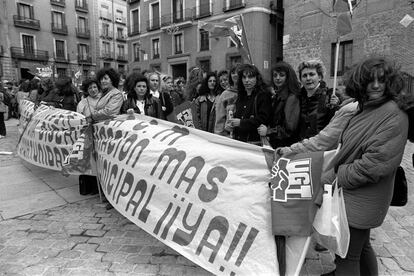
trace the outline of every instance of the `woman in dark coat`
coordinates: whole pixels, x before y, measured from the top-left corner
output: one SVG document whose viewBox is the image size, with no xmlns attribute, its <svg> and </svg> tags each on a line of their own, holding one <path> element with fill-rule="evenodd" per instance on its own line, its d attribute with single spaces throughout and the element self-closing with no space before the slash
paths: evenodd
<svg viewBox="0 0 414 276">
<path fill-rule="evenodd" d="M 260 137 L 257 130 L 261 124 L 268 125 L 272 113 L 271 100 L 271 94 L 267 89 L 260 73 L 254 65 L 246 64 L 241 66 L 238 72 L 238 97 L 236 101 L 235 108 L 234 118 L 228 120 L 234 132 L 234 138 L 241 141 L 257 144 L 260 142 Z"/>
<path fill-rule="evenodd" d="M 196 115 L 197 121 L 196 128 L 206 131 L 210 132 L 214 132 L 214 125 L 215 119 L 214 115 L 213 106 L 214 106 L 218 88 L 217 77 L 214 72 L 210 72 L 203 81 L 200 88 L 199 92 L 199 96 L 195 99 L 196 111 Z"/>
<path fill-rule="evenodd" d="M 145 115 L 157 118 L 161 118 L 162 114 L 162 110 L 161 106 L 160 99 L 153 96 L 150 92 L 148 80 L 144 75 L 137 73 L 132 73 L 126 78 L 125 85 L 125 90 L 127 93 L 127 98 L 124 102 L 122 108 L 122 113 L 127 113 L 127 109 L 132 109 L 136 113 Z"/>
</svg>

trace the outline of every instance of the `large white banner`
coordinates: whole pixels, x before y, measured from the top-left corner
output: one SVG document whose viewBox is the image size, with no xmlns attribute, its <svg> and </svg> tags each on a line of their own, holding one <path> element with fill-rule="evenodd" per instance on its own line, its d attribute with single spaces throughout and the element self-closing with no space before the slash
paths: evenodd
<svg viewBox="0 0 414 276">
<path fill-rule="evenodd" d="M 102 189 L 110 203 L 123 215 L 150 234 L 200 266 L 217 275 L 279 275 L 275 242 L 271 227 L 270 194 L 268 185 L 270 174 L 262 148 L 198 130 L 141 115 L 135 115 L 135 119 L 127 121 L 127 116 L 120 116 L 115 120 L 98 123 L 93 126 L 94 148 L 96 152 L 96 170 Z M 83 115 L 73 112 L 42 106 L 37 109 L 33 116 L 33 106 L 23 101 L 22 106 L 28 109 L 22 113 L 21 124 L 22 137 L 18 147 L 19 156 L 27 161 L 40 166 L 56 170 L 62 170 L 62 163 L 72 150 L 73 145 L 82 140 L 86 122 Z M 299 271 L 303 258 L 305 238 L 291 237 L 287 239 L 287 276 Z"/>
</svg>

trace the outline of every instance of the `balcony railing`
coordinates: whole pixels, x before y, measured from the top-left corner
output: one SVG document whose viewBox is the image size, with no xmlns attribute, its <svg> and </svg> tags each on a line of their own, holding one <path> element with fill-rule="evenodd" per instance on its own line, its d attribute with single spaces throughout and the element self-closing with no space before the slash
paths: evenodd
<svg viewBox="0 0 414 276">
<path fill-rule="evenodd" d="M 200 5 L 193 8 L 193 11 L 194 19 L 198 19 L 210 16 L 212 15 L 213 6 L 209 4 L 202 4 L 204 5 Z"/>
<path fill-rule="evenodd" d="M 12 59 L 13 58 L 27 60 L 31 60 L 47 62 L 49 59 L 48 51 L 40 50 L 28 49 L 16 47 L 10 47 Z"/>
<path fill-rule="evenodd" d="M 79 55 L 78 53 L 78 63 L 83 64 L 92 64 L 92 57 L 89 55 Z"/>
<path fill-rule="evenodd" d="M 100 18 L 106 19 L 107 20 L 112 21 L 112 13 L 103 11 L 100 11 L 99 14 L 100 14 Z"/>
<path fill-rule="evenodd" d="M 173 13 L 165 15 L 161 17 L 161 27 L 168 26 L 174 23 L 179 23 L 183 22 L 190 21 L 193 19 L 193 14 L 191 9 L 185 9 L 182 11 L 181 12 L 179 16 L 178 13 Z"/>
<path fill-rule="evenodd" d="M 76 28 L 76 36 L 80 38 L 84 38 L 89 39 L 90 37 L 90 31 L 89 29 L 81 28 Z"/>
<path fill-rule="evenodd" d="M 65 7 L 65 0 L 50 0 L 50 2 L 53 6 L 54 5 L 62 7 Z"/>
<path fill-rule="evenodd" d="M 65 35 L 69 34 L 68 33 L 68 30 L 67 25 L 57 24 L 51 23 L 51 27 L 52 33 L 60 34 Z"/>
<path fill-rule="evenodd" d="M 124 34 L 117 34 L 116 39 L 118 41 L 122 42 L 126 42 L 127 40 L 127 36 Z"/>
<path fill-rule="evenodd" d="M 113 60 L 114 57 L 113 52 L 109 51 L 109 52 L 102 51 L 104 52 L 101 52 L 101 58 L 105 60 Z"/>
<path fill-rule="evenodd" d="M 60 63 L 69 63 L 70 59 L 69 54 L 66 55 L 62 54 L 57 55 L 56 53 L 54 57 L 55 61 L 55 62 Z"/>
<path fill-rule="evenodd" d="M 155 30 L 160 29 L 160 19 L 158 18 L 154 18 L 150 20 L 147 20 L 147 31 L 151 31 Z"/>
<path fill-rule="evenodd" d="M 128 27 L 128 35 L 131 36 L 140 34 L 139 28 L 139 24 L 135 24 L 133 25 Z"/>
<path fill-rule="evenodd" d="M 113 39 L 113 35 L 112 31 L 101 31 L 100 33 L 100 37 L 106 39 L 111 40 Z"/>
<path fill-rule="evenodd" d="M 88 3 L 87 5 L 86 1 L 81 2 L 77 1 L 76 0 L 75 6 L 75 10 L 77 11 L 84 12 L 88 12 Z"/>
<path fill-rule="evenodd" d="M 125 54 L 118 54 L 116 58 L 117 61 L 123 62 L 127 62 L 127 58 Z"/>
<path fill-rule="evenodd" d="M 14 25 L 17 27 L 30 28 L 28 29 L 40 30 L 40 21 L 36 19 L 32 18 L 28 18 L 23 16 L 17 15 L 13 15 Z"/>
<path fill-rule="evenodd" d="M 244 8 L 246 5 L 243 0 L 230 0 L 228 6 L 227 4 L 227 0 L 223 0 L 223 11 L 225 12 L 234 10 Z"/>
</svg>

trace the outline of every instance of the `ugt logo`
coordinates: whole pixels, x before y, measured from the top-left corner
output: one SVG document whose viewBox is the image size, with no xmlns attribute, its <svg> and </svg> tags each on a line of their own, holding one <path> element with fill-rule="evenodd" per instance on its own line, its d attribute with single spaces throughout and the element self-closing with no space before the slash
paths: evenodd
<svg viewBox="0 0 414 276">
<path fill-rule="evenodd" d="M 313 192 L 311 172 L 311 158 L 308 158 L 296 160 L 292 160 L 284 158 L 280 158 L 272 168 L 271 183 L 271 188 L 274 192 L 272 197 L 274 201 L 285 202 L 290 199 L 302 200 L 305 199 L 311 199 Z"/>
</svg>

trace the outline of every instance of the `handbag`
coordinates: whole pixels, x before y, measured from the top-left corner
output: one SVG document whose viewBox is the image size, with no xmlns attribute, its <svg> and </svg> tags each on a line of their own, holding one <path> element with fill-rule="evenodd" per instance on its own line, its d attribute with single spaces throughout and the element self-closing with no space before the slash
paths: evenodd
<svg viewBox="0 0 414 276">
<path fill-rule="evenodd" d="M 336 178 L 332 184 L 325 184 L 324 187 L 323 201 L 321 206 L 317 211 L 313 223 L 314 235 L 316 242 L 343 258 L 346 256 L 349 247 L 350 235 L 346 212 L 342 188 L 337 186 L 337 180 Z"/>
<path fill-rule="evenodd" d="M 390 205 L 392 206 L 396 206 L 401 207 L 406 205 L 408 200 L 408 195 L 407 197 L 408 191 L 407 181 L 404 170 L 400 165 L 397 169 L 394 182 L 394 186 L 392 200 Z"/>
</svg>

